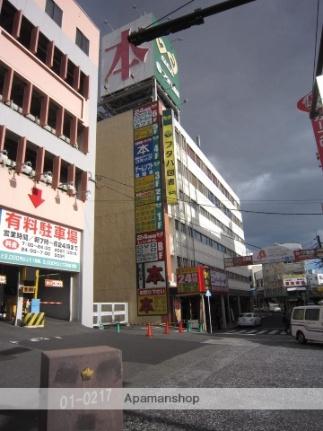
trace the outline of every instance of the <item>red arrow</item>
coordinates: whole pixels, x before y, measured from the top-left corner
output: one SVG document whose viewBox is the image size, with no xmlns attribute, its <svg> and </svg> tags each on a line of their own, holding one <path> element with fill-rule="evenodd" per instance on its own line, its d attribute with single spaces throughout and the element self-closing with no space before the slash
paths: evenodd
<svg viewBox="0 0 323 431">
<path fill-rule="evenodd" d="M 42 190 L 38 189 L 35 187 L 33 187 L 32 190 L 32 194 L 27 195 L 30 197 L 30 198 L 35 208 L 36 208 L 44 202 L 44 199 L 42 199 Z"/>
</svg>

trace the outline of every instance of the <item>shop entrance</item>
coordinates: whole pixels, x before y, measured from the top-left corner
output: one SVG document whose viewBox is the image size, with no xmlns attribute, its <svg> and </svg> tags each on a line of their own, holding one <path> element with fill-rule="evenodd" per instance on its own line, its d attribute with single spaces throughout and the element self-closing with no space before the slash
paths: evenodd
<svg viewBox="0 0 323 431">
<path fill-rule="evenodd" d="M 44 312 L 45 316 L 65 320 L 70 320 L 71 308 L 71 278 L 73 274 L 66 272 L 34 268 L 0 264 L 0 319 L 10 322 L 15 322 L 17 311 L 17 305 L 21 304 L 23 313 L 34 310 L 31 309 L 32 299 L 36 298 L 40 300 L 40 307 L 39 311 Z M 20 310 L 18 310 L 18 316 L 20 316 Z"/>
</svg>

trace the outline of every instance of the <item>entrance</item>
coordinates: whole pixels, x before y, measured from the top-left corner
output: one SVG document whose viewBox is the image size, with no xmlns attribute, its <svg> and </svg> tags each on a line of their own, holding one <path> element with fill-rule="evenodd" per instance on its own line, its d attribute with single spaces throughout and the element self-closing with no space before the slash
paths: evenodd
<svg viewBox="0 0 323 431">
<path fill-rule="evenodd" d="M 23 312 L 33 311 L 31 309 L 32 299 L 36 298 L 40 299 L 40 311 L 45 313 L 46 316 L 69 321 L 71 312 L 71 279 L 73 273 L 51 270 L 0 264 L 0 319 L 14 323 L 16 318 L 17 308 L 17 303 L 21 304 Z"/>
</svg>

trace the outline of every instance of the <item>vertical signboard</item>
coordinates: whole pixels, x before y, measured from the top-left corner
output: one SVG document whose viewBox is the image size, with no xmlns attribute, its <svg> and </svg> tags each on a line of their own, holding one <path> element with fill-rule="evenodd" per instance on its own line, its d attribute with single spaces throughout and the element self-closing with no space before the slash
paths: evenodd
<svg viewBox="0 0 323 431">
<path fill-rule="evenodd" d="M 165 257 L 165 249 L 163 216 L 161 169 L 160 136 L 158 105 L 157 101 L 134 110 L 133 122 L 134 126 L 134 162 L 135 184 L 135 218 L 136 240 L 137 288 L 137 313 L 142 316 L 167 314 L 167 283 Z"/>
<path fill-rule="evenodd" d="M 176 175 L 176 163 L 174 143 L 173 115 L 172 110 L 168 109 L 163 112 L 162 122 L 163 124 L 163 142 L 164 156 L 165 178 L 165 184 L 166 202 L 171 205 L 177 204 L 177 198 Z"/>
</svg>

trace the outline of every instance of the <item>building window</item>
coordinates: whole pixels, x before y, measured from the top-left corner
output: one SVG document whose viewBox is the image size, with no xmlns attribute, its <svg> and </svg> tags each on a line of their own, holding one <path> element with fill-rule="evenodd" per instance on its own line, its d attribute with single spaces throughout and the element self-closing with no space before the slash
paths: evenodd
<svg viewBox="0 0 323 431">
<path fill-rule="evenodd" d="M 59 8 L 53 0 L 46 0 L 46 10 L 45 8 L 46 13 L 56 22 L 57 26 L 58 24 L 61 28 L 62 22 L 62 17 L 63 13 L 62 9 Z"/>
<path fill-rule="evenodd" d="M 78 45 L 82 51 L 86 53 L 88 56 L 89 52 L 89 41 L 81 31 L 77 28 L 76 31 L 76 45 Z"/>
</svg>

